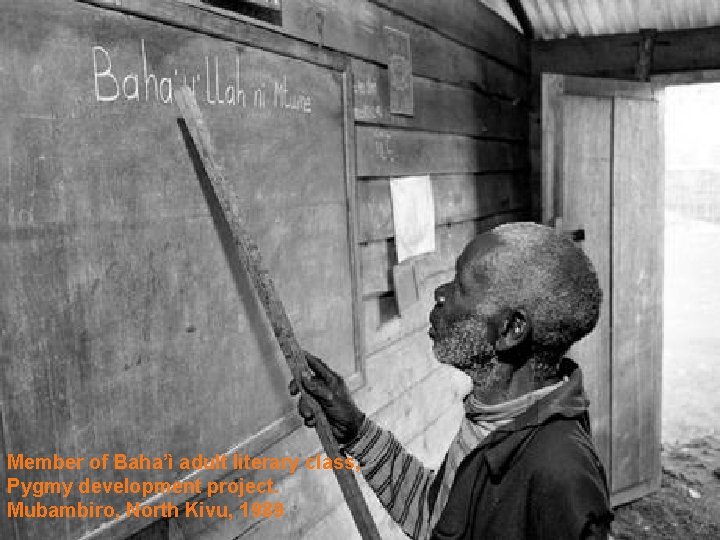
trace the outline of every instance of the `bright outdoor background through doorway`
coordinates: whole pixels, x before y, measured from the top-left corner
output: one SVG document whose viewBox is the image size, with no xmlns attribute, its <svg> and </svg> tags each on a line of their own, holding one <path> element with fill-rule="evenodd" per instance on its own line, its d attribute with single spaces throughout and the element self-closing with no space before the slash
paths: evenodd
<svg viewBox="0 0 720 540">
<path fill-rule="evenodd" d="M 665 123 L 666 188 L 665 273 L 662 437 L 664 443 L 682 442 L 707 435 L 720 435 L 720 323 L 720 155 L 720 83 L 667 87 L 666 92 Z"/>
</svg>

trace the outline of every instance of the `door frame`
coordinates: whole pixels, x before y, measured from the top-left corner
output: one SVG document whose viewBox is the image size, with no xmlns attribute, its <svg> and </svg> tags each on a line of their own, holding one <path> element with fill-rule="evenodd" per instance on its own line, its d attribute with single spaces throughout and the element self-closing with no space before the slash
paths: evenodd
<svg viewBox="0 0 720 540">
<path fill-rule="evenodd" d="M 555 158 L 559 155 L 558 148 L 559 141 L 554 110 L 551 105 L 559 97 L 566 94 L 593 97 L 603 96 L 610 97 L 624 97 L 640 99 L 656 99 L 655 88 L 664 88 L 666 84 L 658 82 L 644 88 L 638 86 L 638 81 L 603 78 L 592 78 L 584 76 L 573 76 L 551 73 L 543 73 L 541 93 L 542 149 L 542 223 L 559 228 L 561 224 L 556 222 L 557 218 L 562 216 L 562 204 L 559 198 L 563 192 L 558 180 L 562 177 L 557 168 L 561 163 Z M 556 141 L 556 145 L 547 145 L 548 140 Z M 661 127 L 662 125 L 662 100 L 660 100 L 661 114 Z M 720 81 L 720 69 L 716 73 Z"/>
<path fill-rule="evenodd" d="M 558 100 L 563 96 L 578 96 L 592 98 L 625 98 L 658 102 L 658 135 L 659 139 L 658 160 L 664 161 L 664 104 L 663 96 L 665 85 L 688 82 L 710 82 L 709 77 L 720 81 L 720 70 L 711 73 L 706 72 L 693 76 L 685 75 L 681 82 L 679 77 L 665 76 L 649 82 L 543 73 L 541 102 L 542 140 L 542 223 L 559 230 L 563 229 L 563 198 L 564 190 L 562 150 L 563 146 L 561 117 L 557 116 Z M 611 493 L 611 504 L 616 506 L 629 502 L 659 488 L 662 476 L 660 464 L 661 403 L 662 351 L 656 371 L 652 374 L 654 387 L 653 406 L 657 413 L 654 419 L 657 440 L 650 441 L 652 454 L 657 454 L 656 462 L 653 466 L 652 477 L 640 483 L 618 489 L 615 493 Z M 611 396 L 610 403 L 610 460 L 613 461 L 613 401 Z M 611 314 L 610 325 L 611 351 L 615 348 L 612 335 L 613 319 Z M 662 269 L 663 250 L 660 245 L 660 264 Z M 606 297 L 613 298 L 612 287 Z M 613 356 L 611 352 L 610 362 L 612 374 Z M 612 466 L 609 462 L 608 474 L 612 474 Z M 611 194 L 610 209 L 614 212 Z M 662 286 L 659 301 L 662 306 Z M 613 385 L 612 375 L 607 383 Z M 614 247 L 611 240 L 610 249 L 612 253 Z M 610 272 L 612 277 L 613 269 L 611 265 Z"/>
<path fill-rule="evenodd" d="M 712 70 L 702 70 L 683 72 L 652 75 L 649 81 L 656 87 L 663 88 L 667 86 L 700 84 L 705 83 L 716 83 L 720 82 L 720 69 L 714 69 Z"/>
</svg>

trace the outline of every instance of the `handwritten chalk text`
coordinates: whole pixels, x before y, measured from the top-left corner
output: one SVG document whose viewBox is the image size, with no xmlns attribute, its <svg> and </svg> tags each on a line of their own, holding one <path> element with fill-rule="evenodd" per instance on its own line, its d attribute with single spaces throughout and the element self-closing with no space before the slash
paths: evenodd
<svg viewBox="0 0 720 540">
<path fill-rule="evenodd" d="M 112 55 L 108 49 L 100 45 L 92 46 L 94 95 L 96 102 L 109 103 L 120 101 L 153 102 L 163 104 L 173 104 L 173 89 L 180 85 L 189 86 L 196 98 L 208 104 L 260 109 L 281 109 L 306 114 L 312 114 L 312 97 L 306 92 L 291 89 L 287 75 L 276 77 L 268 76 L 266 80 L 252 84 L 244 84 L 241 78 L 241 56 L 236 54 L 232 65 L 216 56 L 206 56 L 200 69 L 183 69 L 168 67 L 169 73 L 156 73 L 149 64 L 144 38 L 140 43 L 140 54 L 136 69 L 119 70 L 113 63 Z"/>
</svg>

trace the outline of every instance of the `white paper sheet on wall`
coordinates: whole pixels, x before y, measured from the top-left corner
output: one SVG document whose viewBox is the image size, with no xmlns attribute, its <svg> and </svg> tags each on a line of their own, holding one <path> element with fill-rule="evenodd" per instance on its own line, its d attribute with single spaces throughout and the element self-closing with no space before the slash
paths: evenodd
<svg viewBox="0 0 720 540">
<path fill-rule="evenodd" d="M 416 255 L 435 251 L 435 220 L 432 187 L 429 175 L 410 177 L 390 178 L 390 185 L 396 246 L 398 263 Z"/>
</svg>

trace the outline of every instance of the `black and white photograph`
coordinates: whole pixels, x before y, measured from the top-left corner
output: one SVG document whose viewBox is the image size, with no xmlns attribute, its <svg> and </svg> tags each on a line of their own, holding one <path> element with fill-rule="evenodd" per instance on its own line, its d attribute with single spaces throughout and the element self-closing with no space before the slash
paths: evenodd
<svg viewBox="0 0 720 540">
<path fill-rule="evenodd" d="M 720 0 L 0 0 L 0 540 L 720 540 L 720 57 Z"/>
</svg>

